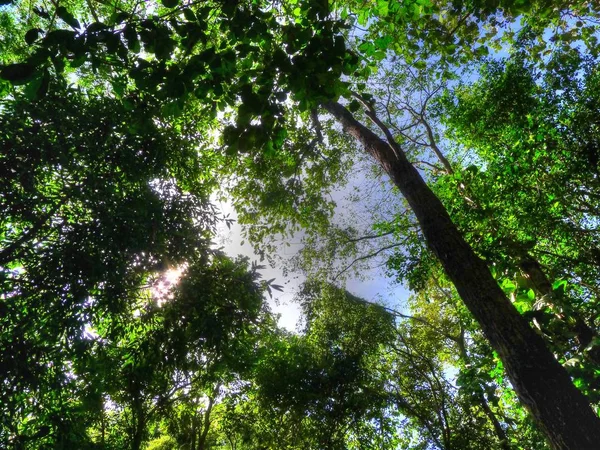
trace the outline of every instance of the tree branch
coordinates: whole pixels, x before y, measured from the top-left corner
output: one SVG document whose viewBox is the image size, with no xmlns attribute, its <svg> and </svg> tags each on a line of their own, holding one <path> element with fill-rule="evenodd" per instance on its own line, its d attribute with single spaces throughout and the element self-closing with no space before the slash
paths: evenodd
<svg viewBox="0 0 600 450">
<path fill-rule="evenodd" d="M 405 244 L 405 239 L 401 242 L 392 244 L 388 246 L 383 247 L 374 252 L 356 258 L 342 270 L 333 277 L 333 281 L 335 281 L 342 275 L 346 272 L 356 263 L 360 261 L 375 257 L 376 256 L 385 251 Z"/>
<path fill-rule="evenodd" d="M 396 230 L 393 230 L 379 234 L 365 235 L 354 239 L 348 238 L 347 241 L 351 243 L 359 242 L 365 240 L 370 239 L 374 239 L 387 236 L 393 234 Z"/>
</svg>

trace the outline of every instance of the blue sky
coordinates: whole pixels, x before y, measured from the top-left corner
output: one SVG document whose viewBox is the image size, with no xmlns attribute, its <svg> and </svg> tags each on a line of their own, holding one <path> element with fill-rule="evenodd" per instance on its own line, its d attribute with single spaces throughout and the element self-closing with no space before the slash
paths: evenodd
<svg viewBox="0 0 600 450">
<path fill-rule="evenodd" d="M 368 170 L 357 170 L 352 172 L 359 174 L 345 186 L 337 191 L 332 196 L 337 205 L 334 217 L 350 222 L 356 226 L 358 221 L 365 230 L 370 231 L 370 225 L 379 218 L 370 215 L 373 208 L 379 206 L 390 184 L 368 176 Z M 287 241 L 289 246 L 282 245 L 276 257 L 283 262 L 276 267 L 268 267 L 261 271 L 264 280 L 275 278 L 275 283 L 285 287 L 282 293 L 274 291 L 269 303 L 273 312 L 280 315 L 279 325 L 291 331 L 295 330 L 300 318 L 300 312 L 298 306 L 293 300 L 294 295 L 301 283 L 306 279 L 302 273 L 290 273 L 286 278 L 283 273 L 283 265 L 302 248 L 301 238 L 293 237 Z M 345 281 L 345 286 L 351 293 L 368 301 L 376 302 L 402 310 L 405 301 L 409 295 L 409 291 L 385 276 L 385 270 L 382 266 L 360 271 L 360 276 L 351 273 Z M 251 245 L 243 239 L 243 229 L 236 221 L 229 230 L 223 223 L 219 228 L 216 240 L 217 246 L 222 247 L 227 254 L 233 257 L 240 255 L 248 256 L 252 261 L 260 261 L 259 257 L 253 250 Z M 223 214 L 229 214 L 231 218 L 237 218 L 233 206 L 226 202 L 215 202 Z M 396 192 L 395 197 L 398 201 L 388 205 L 390 211 L 395 211 L 401 205 L 401 197 Z M 348 195 L 355 193 L 358 188 L 361 193 L 361 201 L 353 202 L 347 199 Z M 266 261 L 260 264 L 266 265 Z"/>
</svg>

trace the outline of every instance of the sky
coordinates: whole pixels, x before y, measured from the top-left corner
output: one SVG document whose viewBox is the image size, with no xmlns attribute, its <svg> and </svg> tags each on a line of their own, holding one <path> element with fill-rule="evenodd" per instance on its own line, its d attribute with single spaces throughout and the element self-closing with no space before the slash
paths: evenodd
<svg viewBox="0 0 600 450">
<path fill-rule="evenodd" d="M 359 170 L 360 175 L 342 189 L 335 192 L 332 196 L 337 205 L 334 216 L 348 218 L 354 221 L 360 219 L 368 225 L 374 220 L 369 214 L 369 205 L 373 202 L 381 202 L 384 192 L 379 187 L 381 181 L 375 181 Z M 350 275 L 346 281 L 345 288 L 353 294 L 368 301 L 375 302 L 401 310 L 404 301 L 408 298 L 409 292 L 404 287 L 385 276 L 383 267 L 361 271 L 361 278 Z M 266 261 L 259 263 L 268 266 L 260 272 L 264 280 L 275 279 L 274 283 L 283 286 L 283 292 L 273 291 L 273 298 L 269 299 L 269 304 L 273 312 L 279 315 L 279 325 L 290 331 L 297 331 L 300 317 L 299 307 L 293 300 L 295 292 L 306 278 L 302 273 L 291 273 L 286 277 L 283 273 L 283 265 L 270 268 Z M 215 244 L 232 257 L 240 255 L 249 257 L 251 261 L 260 262 L 260 258 L 253 250 L 251 245 L 243 239 L 243 231 L 241 225 L 235 221 L 229 230 L 224 223 L 219 228 Z M 302 248 L 301 238 L 293 238 L 288 241 L 289 246 L 282 245 L 277 259 L 289 260 Z M 236 219 L 235 211 L 231 203 L 214 200 L 215 205 L 220 208 L 222 214 L 229 214 L 231 218 Z M 353 202 L 347 199 L 357 188 L 361 189 L 363 201 Z M 370 196 L 365 193 L 372 192 Z"/>
</svg>

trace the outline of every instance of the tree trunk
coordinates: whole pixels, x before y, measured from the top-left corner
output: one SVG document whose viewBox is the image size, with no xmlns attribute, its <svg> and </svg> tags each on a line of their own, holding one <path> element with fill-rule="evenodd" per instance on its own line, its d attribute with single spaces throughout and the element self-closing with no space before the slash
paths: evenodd
<svg viewBox="0 0 600 450">
<path fill-rule="evenodd" d="M 141 419 L 138 419 L 140 420 L 136 422 L 132 440 L 132 450 L 140 450 L 142 446 L 143 439 L 144 425 Z"/>
<path fill-rule="evenodd" d="M 217 396 L 218 396 L 221 385 L 222 384 L 218 382 L 212 393 L 208 398 L 208 405 L 204 415 L 204 419 L 202 431 L 198 439 L 198 450 L 205 450 L 206 446 L 206 441 L 208 434 L 210 430 L 211 422 L 211 418 L 210 416 Z"/>
<path fill-rule="evenodd" d="M 484 334 L 501 359 L 511 382 L 520 400 L 530 412 L 535 422 L 544 433 L 553 449 L 581 450 L 598 448 L 600 441 L 600 421 L 592 410 L 586 398 L 576 389 L 567 373 L 546 347 L 541 337 L 534 332 L 516 310 L 493 278 L 485 262 L 475 254 L 452 221 L 443 205 L 431 190 L 395 142 L 387 143 L 355 119 L 340 103 L 328 102 L 324 106 L 341 124 L 346 132 L 361 142 L 367 152 L 377 160 L 406 199 L 416 216 L 428 245 L 439 259 L 462 299 L 481 327 Z"/>
<path fill-rule="evenodd" d="M 493 411 L 491 409 L 483 393 L 482 392 L 479 396 L 480 405 L 491 422 L 494 428 L 496 435 L 499 440 L 501 450 L 511 450 L 509 442 L 505 432 Z"/>
<path fill-rule="evenodd" d="M 196 444 L 197 426 L 198 414 L 197 410 L 196 410 L 192 419 L 192 424 L 191 439 L 190 450 L 196 450 Z"/>
<path fill-rule="evenodd" d="M 131 405 L 132 411 L 132 423 L 131 450 L 141 450 L 144 439 L 144 435 L 146 428 L 146 419 L 143 400 L 141 394 L 138 383 L 134 380 L 131 383 L 131 391 L 133 392 Z"/>
<path fill-rule="evenodd" d="M 105 439 L 106 429 L 106 415 L 105 404 L 104 399 L 102 399 L 101 406 L 102 410 L 101 411 L 101 445 L 103 449 L 106 445 Z"/>
</svg>

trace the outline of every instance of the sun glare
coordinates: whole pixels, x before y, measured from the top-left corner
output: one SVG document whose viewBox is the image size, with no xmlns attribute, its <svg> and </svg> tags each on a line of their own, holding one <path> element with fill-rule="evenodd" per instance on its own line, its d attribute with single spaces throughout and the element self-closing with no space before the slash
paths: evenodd
<svg viewBox="0 0 600 450">
<path fill-rule="evenodd" d="M 152 295 L 156 300 L 159 306 L 161 306 L 167 301 L 173 298 L 172 290 L 178 283 L 186 267 L 183 264 L 182 266 L 171 268 L 159 275 L 152 287 L 151 286 Z"/>
</svg>

